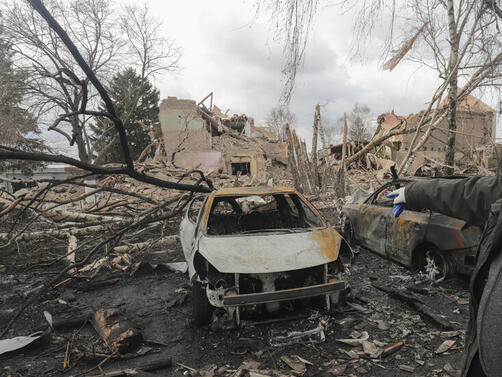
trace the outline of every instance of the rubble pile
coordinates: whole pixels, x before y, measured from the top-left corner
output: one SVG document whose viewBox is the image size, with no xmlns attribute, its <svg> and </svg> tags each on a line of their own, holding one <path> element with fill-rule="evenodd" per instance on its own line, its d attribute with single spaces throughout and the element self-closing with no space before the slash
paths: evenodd
<svg viewBox="0 0 502 377">
<path fill-rule="evenodd" d="M 350 263 L 340 262 L 348 287 L 332 313 L 308 303 L 277 318 L 244 318 L 242 327 L 230 332 L 196 328 L 190 317 L 194 296 L 189 293 L 192 282 L 185 275 L 188 269 L 178 234 L 187 203 L 195 194 L 162 188 L 119 175 L 97 176 L 84 179 L 70 178 L 72 182 L 57 184 L 52 180 L 40 181 L 40 186 L 0 193 L 2 259 L 0 263 L 0 321 L 14 324 L 0 342 L 0 363 L 8 376 L 58 375 L 134 375 L 171 367 L 170 374 L 214 377 L 315 375 L 322 376 L 398 376 L 403 375 L 458 376 L 468 305 L 467 282 L 461 278 L 435 280 L 410 271 L 354 245 Z M 379 117 L 379 126 L 372 140 L 358 143 L 348 140 L 345 128 L 344 144 L 327 147 L 318 105 L 314 119 L 314 153 L 307 153 L 306 142 L 298 137 L 292 126 L 286 125 L 284 143 L 266 127 L 255 127 L 253 119 L 243 114 L 230 116 L 212 104 L 212 94 L 201 102 L 168 98 L 161 106 L 161 132 L 151 134 L 152 144 L 135 164 L 138 171 L 173 182 L 208 184 L 201 177 L 211 180 L 213 187 L 293 186 L 314 204 L 336 228 L 345 231 L 341 208 L 347 203 L 359 203 L 394 176 L 389 170 L 399 162 L 398 156 L 407 140 L 404 133 L 376 143 L 377 139 L 394 130 L 405 129 L 420 116 L 403 118 L 391 113 Z M 455 174 L 494 174 L 496 148 L 481 147 L 457 160 Z M 440 176 L 445 168 L 436 154 L 422 153 L 409 170 L 418 176 Z M 29 311 L 16 315 L 16 308 L 25 306 Z M 325 280 L 327 286 L 329 266 L 325 264 Z M 281 229 L 276 226 L 270 228 L 270 235 Z M 324 147 L 317 148 L 318 136 Z"/>
</svg>

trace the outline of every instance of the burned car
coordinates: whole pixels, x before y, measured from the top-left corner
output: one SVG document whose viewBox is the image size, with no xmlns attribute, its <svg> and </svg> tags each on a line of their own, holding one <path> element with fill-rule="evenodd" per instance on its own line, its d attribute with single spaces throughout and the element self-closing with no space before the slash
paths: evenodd
<svg viewBox="0 0 502 377">
<path fill-rule="evenodd" d="M 342 208 L 342 232 L 348 242 L 352 245 L 357 244 L 378 254 L 406 266 L 414 271 L 423 271 L 432 281 L 437 281 L 455 273 L 466 275 L 471 274 L 475 264 L 476 254 L 482 231 L 477 227 L 467 225 L 464 221 L 426 210 L 414 211 L 405 209 L 397 219 L 392 215 L 393 205 L 393 199 L 388 199 L 386 195 L 397 188 L 405 186 L 413 180 L 424 178 L 416 178 L 394 180 L 385 184 L 359 203 L 347 204 Z"/>
<path fill-rule="evenodd" d="M 282 305 L 289 305 L 301 299 L 320 298 L 329 311 L 346 285 L 341 279 L 343 265 L 339 257 L 340 250 L 351 253 L 350 248 L 337 231 L 329 226 L 317 210 L 298 193 L 294 189 L 264 186 L 220 189 L 209 194 L 196 197 L 189 203 L 180 227 L 180 237 L 192 286 L 193 317 L 196 325 L 207 325 L 218 313 L 230 319 L 238 326 L 242 316 L 249 312 L 268 313 L 278 311 Z"/>
</svg>

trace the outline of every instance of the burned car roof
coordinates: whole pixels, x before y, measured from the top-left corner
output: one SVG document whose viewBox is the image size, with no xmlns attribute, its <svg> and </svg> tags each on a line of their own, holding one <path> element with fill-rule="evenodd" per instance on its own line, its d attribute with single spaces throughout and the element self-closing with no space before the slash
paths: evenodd
<svg viewBox="0 0 502 377">
<path fill-rule="evenodd" d="M 282 194 L 297 193 L 295 189 L 286 187 L 278 186 L 266 186 L 262 186 L 248 187 L 239 187 L 223 188 L 212 192 L 210 195 L 215 197 L 226 196 L 263 195 Z"/>
</svg>

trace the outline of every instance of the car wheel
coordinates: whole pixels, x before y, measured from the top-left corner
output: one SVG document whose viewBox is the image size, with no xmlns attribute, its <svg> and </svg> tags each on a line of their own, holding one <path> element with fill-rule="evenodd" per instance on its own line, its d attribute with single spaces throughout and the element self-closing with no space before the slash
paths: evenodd
<svg viewBox="0 0 502 377">
<path fill-rule="evenodd" d="M 342 216 L 341 223 L 342 221 L 342 233 L 349 246 L 354 246 L 355 242 L 355 234 L 353 226 L 349 219 L 345 216 Z"/>
<path fill-rule="evenodd" d="M 425 251 L 424 256 L 422 267 L 420 270 L 430 281 L 435 282 L 439 282 L 450 276 L 454 272 L 453 264 L 450 257 L 447 253 L 443 252 L 436 248 L 432 248 Z"/>
<path fill-rule="evenodd" d="M 193 318 L 195 326 L 205 326 L 209 324 L 211 320 L 214 307 L 210 303 L 207 297 L 206 291 L 204 287 L 200 282 L 194 281 L 192 287 L 192 310 Z"/>
</svg>

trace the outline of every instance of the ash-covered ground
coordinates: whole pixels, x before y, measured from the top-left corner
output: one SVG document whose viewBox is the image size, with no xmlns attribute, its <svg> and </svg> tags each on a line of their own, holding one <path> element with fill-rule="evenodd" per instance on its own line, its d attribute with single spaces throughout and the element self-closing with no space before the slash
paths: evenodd
<svg viewBox="0 0 502 377">
<path fill-rule="evenodd" d="M 72 318 L 103 308 L 118 307 L 143 334 L 144 340 L 139 347 L 120 357 L 106 357 L 111 353 L 89 323 L 65 330 L 53 331 L 41 342 L 22 350 L 0 356 L 0 375 L 8 376 L 91 376 L 137 365 L 161 357 L 171 357 L 173 362 L 170 368 L 148 372 L 152 375 L 181 376 L 185 375 L 218 376 L 268 375 L 343 376 L 453 376 L 461 366 L 464 330 L 468 315 L 468 282 L 462 278 L 454 278 L 434 286 L 404 268 L 361 249 L 353 264 L 347 268 L 346 279 L 351 285 L 350 302 L 341 304 L 334 315 L 329 315 L 320 307 L 307 305 L 294 312 L 280 314 L 303 318 L 294 320 L 267 324 L 249 324 L 241 329 L 220 331 L 194 327 L 191 320 L 190 284 L 186 274 L 164 270 L 140 270 L 133 274 L 103 270 L 91 281 L 70 280 L 44 294 L 20 316 L 3 339 L 27 334 L 48 328 L 43 312 L 47 311 L 55 318 Z M 57 264 L 42 265 L 28 255 L 0 255 L 2 270 L 0 277 L 0 323 L 6 324 L 18 307 L 24 303 L 30 292 L 58 273 L 64 266 Z M 375 285 L 408 291 L 452 324 L 453 329 L 446 331 L 410 306 L 377 289 Z M 325 320 L 324 341 L 316 334 L 289 345 L 277 346 L 278 339 L 292 331 L 305 331 L 317 328 Z M 176 246 L 145 257 L 150 263 L 183 261 L 181 246 Z M 401 341 L 405 344 L 396 352 L 385 357 L 377 356 L 382 350 Z M 336 339 L 359 338 L 361 343 L 351 346 Z M 69 366 L 63 367 L 66 353 Z M 92 281 L 94 285 L 92 290 L 86 289 Z M 102 287 L 96 286 L 99 281 L 105 281 Z"/>
</svg>

